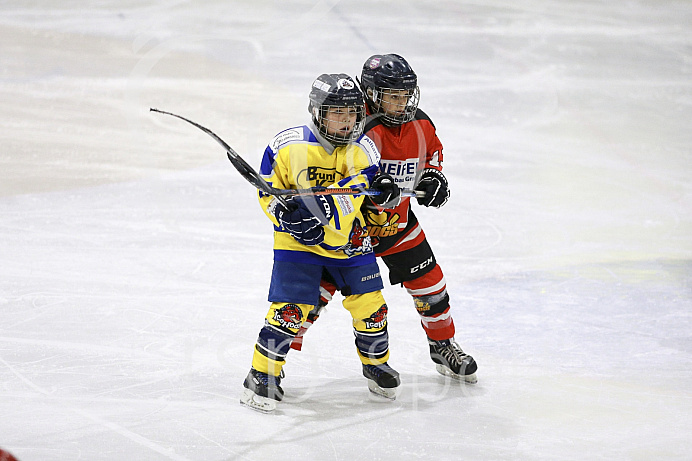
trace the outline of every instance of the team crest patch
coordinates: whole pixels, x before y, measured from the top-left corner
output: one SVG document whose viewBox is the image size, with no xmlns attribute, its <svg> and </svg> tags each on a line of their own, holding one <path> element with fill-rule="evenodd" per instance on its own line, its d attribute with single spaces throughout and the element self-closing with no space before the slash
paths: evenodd
<svg viewBox="0 0 692 461">
<path fill-rule="evenodd" d="M 362 226 L 359 220 L 355 218 L 349 238 L 349 242 L 343 249 L 344 253 L 351 257 L 357 254 L 364 254 L 372 252 L 372 243 L 366 227 Z"/>
<path fill-rule="evenodd" d="M 301 308 L 294 304 L 287 304 L 274 311 L 273 319 L 283 327 L 291 329 L 299 329 L 303 321 Z"/>
<path fill-rule="evenodd" d="M 366 328 L 371 329 L 379 329 L 383 328 L 386 323 L 387 317 L 388 308 L 386 304 L 383 304 L 378 310 L 367 319 L 365 321 Z"/>
<path fill-rule="evenodd" d="M 355 88 L 355 84 L 349 79 L 339 79 L 337 83 L 338 88 L 343 89 L 349 90 Z"/>
<path fill-rule="evenodd" d="M 413 297 L 416 310 L 421 314 L 427 313 L 431 309 L 431 305 L 427 302 L 424 301 L 417 297 Z"/>
<path fill-rule="evenodd" d="M 366 213 L 367 224 L 371 241 L 373 247 L 377 246 L 382 238 L 390 237 L 397 234 L 400 230 L 399 221 L 402 217 L 397 213 L 384 210 L 381 214 L 371 213 Z"/>
</svg>

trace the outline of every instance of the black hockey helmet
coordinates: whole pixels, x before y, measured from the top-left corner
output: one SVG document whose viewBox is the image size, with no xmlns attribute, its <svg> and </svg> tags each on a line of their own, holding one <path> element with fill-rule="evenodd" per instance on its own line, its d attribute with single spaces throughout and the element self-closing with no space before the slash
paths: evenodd
<svg viewBox="0 0 692 461">
<path fill-rule="evenodd" d="M 341 146 L 357 139 L 362 135 L 364 124 L 365 115 L 363 94 L 351 77 L 343 74 L 322 74 L 313 82 L 309 97 L 309 103 L 308 110 L 311 114 L 314 123 L 323 137 L 336 146 Z M 330 133 L 330 123 L 336 123 L 328 117 L 329 109 L 334 107 L 352 109 L 356 115 L 356 121 L 349 133 Z"/>
<path fill-rule="evenodd" d="M 380 115 L 384 123 L 389 126 L 398 125 L 412 120 L 416 112 L 419 101 L 419 89 L 417 83 L 417 75 L 405 59 L 398 54 L 385 54 L 383 55 L 374 55 L 367 59 L 363 66 L 360 81 L 368 105 L 372 113 Z M 395 102 L 387 104 L 387 111 L 382 104 L 383 95 L 392 95 Z M 407 98 L 401 99 L 402 94 Z"/>
</svg>

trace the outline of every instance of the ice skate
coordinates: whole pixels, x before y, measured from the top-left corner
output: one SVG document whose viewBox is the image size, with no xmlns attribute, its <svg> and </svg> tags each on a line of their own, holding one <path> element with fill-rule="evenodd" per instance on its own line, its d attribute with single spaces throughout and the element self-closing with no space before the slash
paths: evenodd
<svg viewBox="0 0 692 461">
<path fill-rule="evenodd" d="M 431 359 L 436 363 L 436 369 L 440 374 L 470 383 L 476 383 L 477 379 L 476 375 L 477 365 L 473 357 L 463 352 L 460 346 L 453 339 L 436 341 L 428 339 Z"/>
<path fill-rule="evenodd" d="M 284 393 L 280 385 L 281 378 L 263 373 L 251 368 L 243 384 L 245 389 L 240 399 L 240 403 L 249 407 L 254 410 L 266 413 L 274 411 L 276 407 L 276 402 L 283 399 Z"/>
<path fill-rule="evenodd" d="M 368 380 L 368 388 L 373 393 L 392 400 L 396 399 L 397 393 L 397 389 L 400 383 L 399 374 L 386 363 L 378 365 L 363 365 L 363 374 Z"/>
</svg>

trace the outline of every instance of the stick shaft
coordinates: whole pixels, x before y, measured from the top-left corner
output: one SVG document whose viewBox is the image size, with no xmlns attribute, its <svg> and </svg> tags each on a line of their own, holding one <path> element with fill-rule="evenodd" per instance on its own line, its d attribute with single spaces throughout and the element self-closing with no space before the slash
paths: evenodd
<svg viewBox="0 0 692 461">
<path fill-rule="evenodd" d="M 209 129 L 197 123 L 182 116 L 169 112 L 150 107 L 150 111 L 172 116 L 180 119 L 200 129 L 217 141 L 226 151 L 229 160 L 240 174 L 249 182 L 254 186 L 261 191 L 277 198 L 282 205 L 287 206 L 286 196 L 334 195 L 379 195 L 381 191 L 374 189 L 332 188 L 298 189 L 278 189 L 273 187 L 260 175 L 229 145 L 213 132 Z M 406 189 L 402 189 L 401 194 L 408 197 L 421 197 L 425 195 L 424 192 Z"/>
</svg>

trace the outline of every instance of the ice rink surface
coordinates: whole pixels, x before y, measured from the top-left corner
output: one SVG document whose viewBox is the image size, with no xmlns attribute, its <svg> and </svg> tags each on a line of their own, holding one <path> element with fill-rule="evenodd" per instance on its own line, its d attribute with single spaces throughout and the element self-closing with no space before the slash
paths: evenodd
<svg viewBox="0 0 692 461">
<path fill-rule="evenodd" d="M 692 5 L 689 1 L 312 1 L 114 1 L 0 2 L 0 445 L 22 461 L 90 460 L 687 460 L 692 459 L 692 112 Z M 202 132 L 174 118 L 148 112 L 150 106 L 182 114 L 215 131 L 255 165 L 275 132 L 308 121 L 307 96 L 312 79 L 324 72 L 357 75 L 367 56 L 391 51 L 404 55 L 419 75 L 422 109 L 433 119 L 445 148 L 445 172 L 451 183 L 452 199 L 440 211 L 415 208 L 446 276 L 459 343 L 479 362 L 477 385 L 460 385 L 436 374 L 411 300 L 400 287 L 386 286 L 384 293 L 390 307 L 391 364 L 402 374 L 402 393 L 395 402 L 378 400 L 368 392 L 353 345 L 350 318 L 337 299 L 305 338 L 304 350 L 289 354 L 283 386 L 288 396 L 272 416 L 254 412 L 238 404 L 257 334 L 263 322 L 272 257 L 271 227 L 255 201 L 254 189 L 233 170 L 221 148 Z"/>
</svg>

